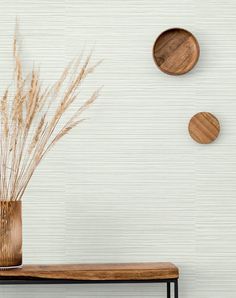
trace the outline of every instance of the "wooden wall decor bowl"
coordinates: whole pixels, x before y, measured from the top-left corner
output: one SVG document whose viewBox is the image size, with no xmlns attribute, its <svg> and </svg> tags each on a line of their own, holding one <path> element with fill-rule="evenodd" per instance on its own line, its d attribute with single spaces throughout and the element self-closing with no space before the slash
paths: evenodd
<svg viewBox="0 0 236 298">
<path fill-rule="evenodd" d="M 153 57 L 156 64 L 161 71 L 170 75 L 181 75 L 186 73 L 190 71 L 196 64 L 199 58 L 200 52 L 200 48 L 197 40 L 192 33 L 184 29 L 178 28 L 173 28 L 165 31 L 159 35 L 154 44 L 153 49 Z"/>
<path fill-rule="evenodd" d="M 215 116 L 208 112 L 202 112 L 195 114 L 190 120 L 188 128 L 190 136 L 197 142 L 201 144 L 208 144 L 214 141 L 218 136 L 220 132 L 220 125 L 218 120 Z"/>
</svg>

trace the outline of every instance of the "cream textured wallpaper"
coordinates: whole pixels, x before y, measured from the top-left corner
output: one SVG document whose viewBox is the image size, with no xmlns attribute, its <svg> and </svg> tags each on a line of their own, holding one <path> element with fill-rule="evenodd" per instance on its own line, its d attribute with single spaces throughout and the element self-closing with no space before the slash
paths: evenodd
<svg viewBox="0 0 236 298">
<path fill-rule="evenodd" d="M 103 63 L 87 83 L 88 90 L 104 85 L 102 94 L 94 107 L 86 115 L 89 119 L 58 144 L 43 162 L 36 173 L 24 198 L 24 263 L 174 261 L 181 269 L 180 298 L 236 298 L 236 91 L 236 2 L 232 0 L 67 0 L 1 0 L 0 5 L 0 74 L 1 90 L 10 81 L 12 64 L 11 46 L 15 17 L 20 19 L 22 47 L 25 68 L 35 62 L 41 69 L 42 76 L 47 83 L 56 79 L 67 62 L 84 50 L 94 49 L 94 60 L 104 59 Z M 13 298 L 112 297 L 138 298 L 151 297 L 165 297 L 165 285 L 140 285 L 0 286 L 0 297 Z M 192 73 L 179 77 L 174 77 L 161 73 L 152 62 L 152 46 L 157 35 L 164 30 L 176 26 L 186 28 L 195 34 L 201 46 L 201 58 Z M 215 143 L 208 145 L 200 145 L 192 141 L 187 132 L 188 121 L 192 115 L 200 111 L 211 111 L 221 122 L 221 134 Z"/>
</svg>

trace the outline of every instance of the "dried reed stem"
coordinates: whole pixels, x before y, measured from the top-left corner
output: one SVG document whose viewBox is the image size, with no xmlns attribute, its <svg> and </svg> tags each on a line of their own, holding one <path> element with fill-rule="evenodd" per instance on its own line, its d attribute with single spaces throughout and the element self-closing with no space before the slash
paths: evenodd
<svg viewBox="0 0 236 298">
<path fill-rule="evenodd" d="M 0 200 L 6 200 L 10 201 L 21 200 L 27 186 L 35 170 L 48 151 L 64 136 L 72 129 L 82 122 L 81 114 L 93 104 L 99 94 L 99 90 L 95 91 L 88 100 L 81 104 L 69 119 L 65 122 L 64 116 L 78 98 L 81 85 L 88 75 L 92 73 L 97 65 L 91 66 L 91 53 L 85 60 L 82 56 L 68 64 L 57 81 L 51 86 L 45 88 L 42 85 L 38 71 L 34 69 L 26 75 L 23 74 L 22 68 L 22 64 L 19 53 L 17 34 L 18 29 L 16 25 L 16 28 L 13 45 L 13 52 L 15 64 L 14 77 L 15 75 L 15 87 L 13 94 L 7 89 L 0 100 L 0 132 L 1 136 L 0 143 Z"/>
</svg>

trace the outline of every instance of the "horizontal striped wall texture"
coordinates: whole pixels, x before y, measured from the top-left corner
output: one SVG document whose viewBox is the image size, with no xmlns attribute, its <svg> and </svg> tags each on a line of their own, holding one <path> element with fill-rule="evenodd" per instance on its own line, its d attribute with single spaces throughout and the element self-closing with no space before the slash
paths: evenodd
<svg viewBox="0 0 236 298">
<path fill-rule="evenodd" d="M 24 263 L 172 261 L 181 269 L 180 298 L 236 298 L 236 292 L 236 132 L 236 2 L 232 0 L 179 0 L 89 0 L 1 0 L 0 7 L 0 79 L 2 88 L 10 81 L 12 67 L 11 44 L 16 15 L 20 22 L 24 66 L 39 65 L 45 82 L 49 83 L 56 79 L 67 62 L 82 51 L 94 48 L 94 61 L 104 59 L 103 63 L 87 83 L 87 91 L 103 85 L 102 94 L 96 104 L 86 115 L 89 119 L 58 144 L 42 163 L 33 178 L 24 199 Z M 198 64 L 192 72 L 184 76 L 174 77 L 163 74 L 154 65 L 151 52 L 154 41 L 159 33 L 170 27 L 183 27 L 194 33 L 201 45 L 201 56 Z M 127 297 L 166 297 L 163 285 L 91 285 L 49 286 L 5 286 L 0 288 L 0 297 L 48 298 L 65 297 Z M 221 123 L 221 134 L 215 143 L 208 145 L 198 145 L 188 136 L 187 125 L 192 115 L 201 111 L 214 113 Z"/>
</svg>

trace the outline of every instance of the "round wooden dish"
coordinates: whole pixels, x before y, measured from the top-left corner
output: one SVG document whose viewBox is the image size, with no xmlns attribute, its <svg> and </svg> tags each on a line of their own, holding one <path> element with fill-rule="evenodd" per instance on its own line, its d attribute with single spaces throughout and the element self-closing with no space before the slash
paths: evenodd
<svg viewBox="0 0 236 298">
<path fill-rule="evenodd" d="M 153 47 L 153 57 L 156 64 L 160 70 L 170 75 L 181 75 L 186 73 L 190 71 L 196 64 L 199 58 L 200 52 L 200 48 L 197 40 L 192 33 L 184 29 L 178 28 L 174 28 L 166 30 L 158 36 Z"/>
<path fill-rule="evenodd" d="M 197 142 L 201 144 L 208 144 L 212 142 L 218 137 L 220 130 L 220 125 L 218 120 L 215 116 L 210 113 L 206 112 L 202 112 L 195 114 L 190 120 L 188 128 L 190 136 Z"/>
</svg>

